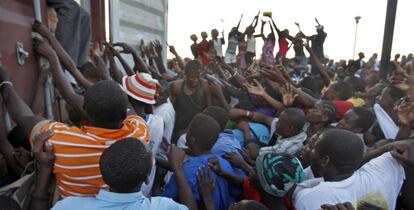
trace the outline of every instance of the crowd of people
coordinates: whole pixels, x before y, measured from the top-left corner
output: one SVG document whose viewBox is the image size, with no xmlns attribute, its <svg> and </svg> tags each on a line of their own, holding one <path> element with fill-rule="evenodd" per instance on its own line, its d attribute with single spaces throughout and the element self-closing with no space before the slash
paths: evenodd
<svg viewBox="0 0 414 210">
<path fill-rule="evenodd" d="M 267 13 L 261 18 L 261 34 L 254 34 L 260 17 L 256 16 L 243 33 L 239 31 L 243 16 L 226 37 L 216 29 L 211 30 L 211 41 L 205 31 L 201 33 L 202 41 L 198 43 L 197 35 L 193 34 L 190 48 L 194 58 L 182 58 L 173 46 L 164 47 L 159 41 L 141 42 L 136 48 L 125 43 L 104 43 L 73 56 L 55 35 L 56 24 L 52 27 L 35 21 L 32 30 L 41 35 L 33 38 L 33 48 L 38 57 L 47 60 L 49 64 L 41 70 L 37 86 L 42 88 L 48 77 L 52 77 L 59 96 L 64 99 L 66 117 L 60 121 L 45 118 L 44 103 L 36 90 L 32 104 L 26 104 L 17 93 L 7 71 L 13 71 L 6 66 L 0 67 L 0 92 L 4 109 L 0 115 L 7 113 L 17 125 L 9 132 L 0 124 L 0 209 L 60 210 L 71 209 L 203 209 L 212 210 L 245 209 L 351 210 L 414 209 L 414 142 L 412 138 L 414 118 L 414 60 L 412 55 L 395 57 L 388 69 L 388 78 L 379 77 L 379 63 L 376 54 L 365 63 L 363 53 L 358 54 L 360 59 L 336 62 L 325 57 L 323 46 L 327 34 L 317 20 L 316 34 L 308 37 L 301 30 L 294 36 L 278 28 L 271 14 Z M 162 55 L 167 49 L 174 57 L 165 66 Z M 256 52 L 256 38 L 263 38 L 264 44 L 261 53 Z M 130 66 L 124 59 L 125 54 L 133 57 L 134 65 Z M 293 44 L 295 58 L 285 56 Z M 271 34 L 262 34 L 267 23 L 270 28 Z M 278 52 L 274 54 L 277 36 Z M 68 72 L 75 81 L 68 80 Z M 225 42 L 228 47 L 223 54 Z"/>
</svg>

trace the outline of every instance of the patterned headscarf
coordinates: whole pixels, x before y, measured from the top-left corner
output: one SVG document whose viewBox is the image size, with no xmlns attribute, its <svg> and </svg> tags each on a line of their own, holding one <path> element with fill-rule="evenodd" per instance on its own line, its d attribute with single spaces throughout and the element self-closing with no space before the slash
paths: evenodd
<svg viewBox="0 0 414 210">
<path fill-rule="evenodd" d="M 257 175 L 259 179 L 261 185 L 264 190 L 268 193 L 277 197 L 284 197 L 285 195 L 294 184 L 302 182 L 304 178 L 304 174 L 303 169 L 298 159 L 291 155 L 278 155 L 273 153 L 269 153 L 264 155 L 259 156 L 256 160 Z"/>
</svg>

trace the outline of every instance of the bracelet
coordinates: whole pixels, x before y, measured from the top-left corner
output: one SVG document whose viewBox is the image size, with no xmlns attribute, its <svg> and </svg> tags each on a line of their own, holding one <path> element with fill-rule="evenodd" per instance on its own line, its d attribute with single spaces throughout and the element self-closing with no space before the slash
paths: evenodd
<svg viewBox="0 0 414 210">
<path fill-rule="evenodd" d="M 0 83 L 0 89 L 5 85 L 7 84 L 11 86 L 13 86 L 13 83 L 9 81 L 4 81 Z"/>
<path fill-rule="evenodd" d="M 246 117 L 249 118 L 251 114 L 251 112 L 249 111 L 246 112 Z"/>
</svg>

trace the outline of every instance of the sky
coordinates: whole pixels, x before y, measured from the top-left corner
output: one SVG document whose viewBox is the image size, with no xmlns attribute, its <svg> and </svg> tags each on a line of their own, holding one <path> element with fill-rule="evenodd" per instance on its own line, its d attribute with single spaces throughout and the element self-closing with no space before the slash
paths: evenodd
<svg viewBox="0 0 414 210">
<path fill-rule="evenodd" d="M 189 37 L 194 33 L 200 38 L 200 32 L 205 31 L 210 35 L 211 29 L 216 28 L 220 31 L 224 30 L 227 42 L 227 34 L 237 23 L 242 13 L 243 18 L 240 28 L 241 32 L 250 24 L 254 16 L 260 11 L 263 20 L 270 20 L 262 16 L 262 12 L 271 12 L 274 19 L 279 29 L 288 29 L 293 36 L 299 31 L 294 22 L 299 22 L 303 32 L 307 35 L 315 34 L 316 16 L 320 23 L 324 26 L 327 36 L 324 47 L 325 54 L 330 58 L 337 60 L 342 59 L 352 59 L 356 26 L 354 16 L 362 16 L 358 26 L 356 48 L 356 55 L 360 52 L 364 52 L 367 60 L 374 53 L 381 53 L 386 11 L 387 0 L 170 0 L 168 11 L 168 44 L 173 45 L 182 57 L 192 57 L 190 49 L 192 42 Z M 414 53 L 414 0 L 398 0 L 392 55 L 398 53 L 403 54 Z M 261 48 L 263 43 L 261 38 L 256 39 L 256 52 L 261 53 Z M 292 57 L 294 53 L 292 47 L 288 53 L 288 57 Z M 255 33 L 260 33 L 260 20 Z M 270 30 L 267 24 L 264 34 L 268 34 Z M 227 48 L 223 47 L 223 54 Z M 274 53 L 278 51 L 277 45 Z"/>
</svg>

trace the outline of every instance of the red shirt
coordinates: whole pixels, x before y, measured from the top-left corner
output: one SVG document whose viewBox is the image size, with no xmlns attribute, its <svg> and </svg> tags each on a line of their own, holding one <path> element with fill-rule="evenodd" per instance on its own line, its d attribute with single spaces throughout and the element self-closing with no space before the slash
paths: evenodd
<svg viewBox="0 0 414 210">
<path fill-rule="evenodd" d="M 336 117 L 337 119 L 341 119 L 348 110 L 353 108 L 353 104 L 350 102 L 336 99 L 331 101 L 331 102 L 335 104 L 336 108 Z"/>
<path fill-rule="evenodd" d="M 209 51 L 209 45 L 208 41 L 204 40 L 200 42 L 198 48 L 198 53 L 201 59 L 201 63 L 204 65 L 207 65 L 209 62 L 208 56 L 207 55 Z"/>
<path fill-rule="evenodd" d="M 285 57 L 288 51 L 288 48 L 289 44 L 286 38 L 287 37 L 282 37 L 284 38 L 280 38 L 278 39 L 279 47 L 279 52 L 276 54 L 279 56 Z"/>
</svg>

